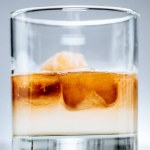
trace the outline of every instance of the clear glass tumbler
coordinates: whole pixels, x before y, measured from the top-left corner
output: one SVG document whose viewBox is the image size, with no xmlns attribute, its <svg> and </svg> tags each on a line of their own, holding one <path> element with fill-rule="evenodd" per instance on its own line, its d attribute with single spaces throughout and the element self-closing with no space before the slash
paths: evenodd
<svg viewBox="0 0 150 150">
<path fill-rule="evenodd" d="M 137 39 L 137 13 L 129 9 L 111 7 L 91 6 L 51 6 L 49 7 L 28 8 L 13 12 L 11 16 L 11 35 L 12 75 L 12 94 L 13 116 L 13 150 L 137 150 L 137 81 L 137 50 L 138 46 Z"/>
</svg>

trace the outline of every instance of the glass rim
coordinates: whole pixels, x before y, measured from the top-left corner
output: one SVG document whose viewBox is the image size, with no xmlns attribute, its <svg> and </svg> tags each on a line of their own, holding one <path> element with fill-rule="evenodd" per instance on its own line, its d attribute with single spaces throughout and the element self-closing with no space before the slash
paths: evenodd
<svg viewBox="0 0 150 150">
<path fill-rule="evenodd" d="M 15 11 L 11 13 L 11 19 L 15 19 L 24 22 L 34 24 L 48 25 L 55 26 L 83 26 L 100 25 L 105 25 L 110 24 L 119 23 L 131 20 L 131 19 L 136 18 L 140 16 L 137 12 L 131 9 L 119 7 L 102 6 L 90 5 L 57 5 L 59 6 L 55 6 L 37 7 L 33 7 L 21 9 Z M 91 10 L 101 10 L 112 11 L 121 12 L 127 14 L 127 16 L 122 17 L 118 17 L 111 19 L 98 19 L 92 20 L 68 21 L 61 20 L 45 19 L 30 18 L 24 17 L 18 17 L 19 15 L 24 14 L 28 12 L 42 11 L 49 10 L 55 10 L 68 9 L 68 8 L 76 10 L 79 9 L 81 10 L 82 9 L 83 11 L 87 9 Z"/>
</svg>

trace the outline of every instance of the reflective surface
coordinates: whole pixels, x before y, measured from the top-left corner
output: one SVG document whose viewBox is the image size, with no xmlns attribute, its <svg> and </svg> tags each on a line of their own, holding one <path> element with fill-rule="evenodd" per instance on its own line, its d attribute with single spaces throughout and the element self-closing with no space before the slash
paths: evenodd
<svg viewBox="0 0 150 150">
<path fill-rule="evenodd" d="M 112 135 L 106 136 L 108 135 L 94 136 L 62 136 L 56 137 L 58 136 L 44 137 L 14 137 L 13 142 L 13 150 L 137 150 L 137 142 L 136 135 L 132 134 L 130 135 Z"/>
</svg>

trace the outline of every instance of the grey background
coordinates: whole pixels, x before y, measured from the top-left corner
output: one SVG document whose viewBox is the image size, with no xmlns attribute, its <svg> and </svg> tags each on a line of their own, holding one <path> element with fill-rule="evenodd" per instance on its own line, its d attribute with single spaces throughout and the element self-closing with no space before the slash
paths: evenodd
<svg viewBox="0 0 150 150">
<path fill-rule="evenodd" d="M 105 5 L 114 6 L 127 7 L 133 9 L 137 11 L 141 14 L 139 25 L 139 138 L 140 150 L 150 150 L 150 102 L 149 98 L 150 90 L 149 85 L 150 87 L 150 78 L 149 80 L 150 74 L 150 45 L 149 47 L 150 41 L 150 16 L 149 18 L 150 10 L 150 0 L 37 0 L 33 1 L 29 0 L 7 0 L 3 1 L 1 0 L 0 9 L 0 150 L 7 150 L 11 149 L 11 113 L 10 78 L 10 26 L 9 22 L 10 12 L 19 9 L 27 7 L 38 6 L 56 5 L 67 4 L 83 4 L 90 5 L 88 4 L 97 5 Z"/>
</svg>

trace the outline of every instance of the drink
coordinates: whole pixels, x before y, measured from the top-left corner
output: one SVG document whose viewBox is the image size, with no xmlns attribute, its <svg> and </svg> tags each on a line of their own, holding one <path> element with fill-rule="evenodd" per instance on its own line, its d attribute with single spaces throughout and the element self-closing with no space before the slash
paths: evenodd
<svg viewBox="0 0 150 150">
<path fill-rule="evenodd" d="M 14 12 L 11 17 L 11 27 L 12 33 L 11 37 L 12 45 L 12 93 L 13 115 L 13 150 L 107 150 L 137 150 L 137 70 L 137 36 L 136 31 L 137 17 L 137 13 L 128 9 L 112 7 L 90 6 L 51 6 L 53 7 L 30 8 Z"/>
<path fill-rule="evenodd" d="M 137 97 L 137 79 L 135 74 L 116 73 L 102 72 L 94 72 L 87 71 L 83 72 L 77 72 L 55 73 L 42 73 L 22 75 L 18 75 L 12 76 L 13 90 L 13 106 L 14 116 L 13 114 L 14 122 L 14 136 L 30 136 L 67 135 L 80 135 L 113 134 L 121 134 L 134 133 L 137 131 L 136 124 L 136 115 Z"/>
</svg>

